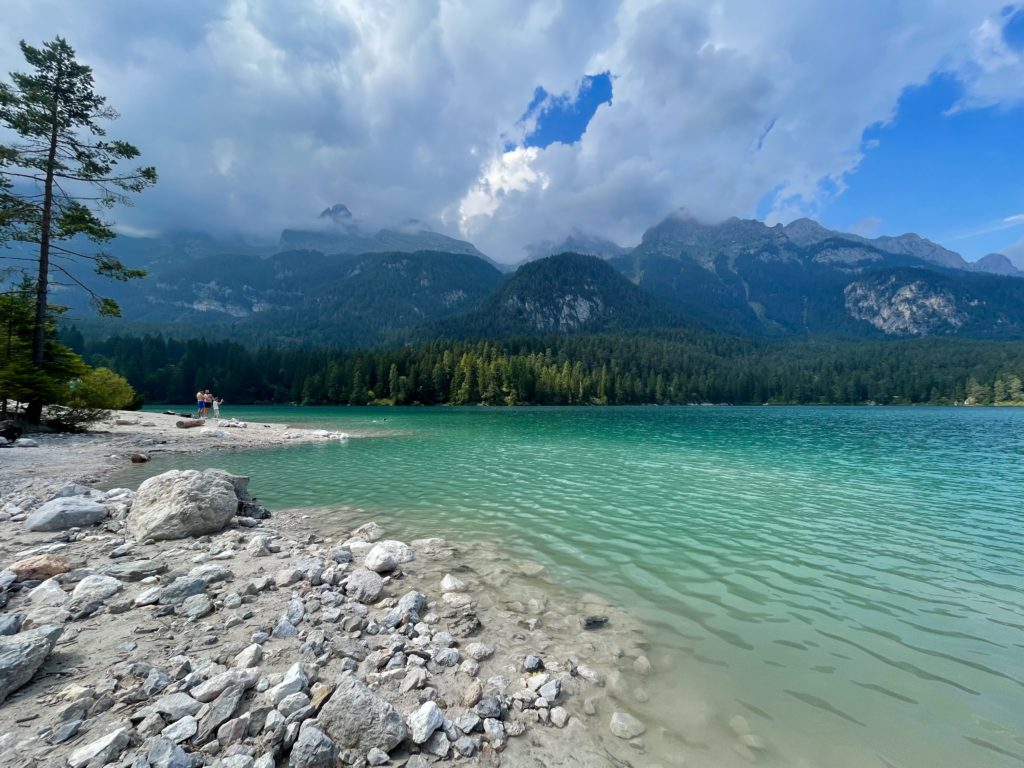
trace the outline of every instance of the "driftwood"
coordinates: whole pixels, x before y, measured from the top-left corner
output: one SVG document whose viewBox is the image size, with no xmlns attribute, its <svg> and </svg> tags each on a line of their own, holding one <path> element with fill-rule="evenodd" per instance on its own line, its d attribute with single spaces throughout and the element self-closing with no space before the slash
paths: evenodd
<svg viewBox="0 0 1024 768">
<path fill-rule="evenodd" d="M 185 429 L 204 426 L 207 422 L 202 419 L 198 419 L 190 418 L 190 419 L 177 420 L 176 425 L 179 428 Z"/>
</svg>

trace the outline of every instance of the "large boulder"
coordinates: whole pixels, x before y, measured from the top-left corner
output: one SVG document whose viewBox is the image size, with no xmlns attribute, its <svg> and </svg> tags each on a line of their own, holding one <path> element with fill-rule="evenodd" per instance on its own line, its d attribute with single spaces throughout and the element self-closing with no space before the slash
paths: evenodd
<svg viewBox="0 0 1024 768">
<path fill-rule="evenodd" d="M 218 471 L 172 470 L 147 480 L 139 486 L 127 520 L 129 533 L 138 539 L 170 540 L 204 535 L 220 531 L 235 515 L 239 503 L 235 484 Z"/>
<path fill-rule="evenodd" d="M 321 710 L 317 719 L 323 729 L 336 744 L 345 749 L 354 749 L 364 754 L 374 747 L 390 753 L 406 736 L 406 729 L 401 715 L 391 704 L 374 693 L 354 675 L 344 674 L 340 679 L 333 694 Z"/>
<path fill-rule="evenodd" d="M 52 650 L 62 631 L 62 627 L 50 625 L 8 636 L 0 636 L 0 704 L 4 701 L 9 695 L 30 681 Z"/>
<path fill-rule="evenodd" d="M 26 518 L 25 527 L 31 531 L 56 531 L 74 527 L 87 527 L 100 522 L 107 517 L 107 508 L 93 500 L 80 496 L 56 498 L 44 503 Z"/>
</svg>

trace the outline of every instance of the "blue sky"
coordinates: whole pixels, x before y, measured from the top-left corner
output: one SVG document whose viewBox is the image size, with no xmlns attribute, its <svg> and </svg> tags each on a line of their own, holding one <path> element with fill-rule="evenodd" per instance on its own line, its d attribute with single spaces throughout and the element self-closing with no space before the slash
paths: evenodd
<svg viewBox="0 0 1024 768">
<path fill-rule="evenodd" d="M 887 125 L 870 127 L 863 135 L 867 148 L 858 168 L 846 178 L 847 189 L 824 207 L 820 220 L 827 226 L 870 236 L 915 231 L 973 260 L 992 251 L 1003 251 L 1024 236 L 1024 217 L 1014 225 L 1004 220 L 1024 213 L 1024 109 L 995 107 L 947 113 L 962 95 L 963 87 L 951 77 L 938 76 L 924 86 L 908 89 L 901 98 L 895 119 Z"/>
</svg>

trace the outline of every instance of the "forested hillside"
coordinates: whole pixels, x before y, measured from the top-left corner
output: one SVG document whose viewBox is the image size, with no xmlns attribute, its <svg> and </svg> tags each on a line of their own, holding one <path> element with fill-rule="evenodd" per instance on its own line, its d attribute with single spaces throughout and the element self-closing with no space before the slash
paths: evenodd
<svg viewBox="0 0 1024 768">
<path fill-rule="evenodd" d="M 987 403 L 1023 401 L 1024 344 L 944 339 L 878 342 L 764 342 L 696 332 L 677 332 L 637 336 L 607 335 L 528 338 L 499 343 L 484 341 L 437 341 L 411 348 L 355 353 L 264 348 L 250 351 L 238 344 L 200 340 L 178 341 L 159 336 L 119 337 L 88 343 L 75 331 L 64 338 L 92 364 L 110 367 L 126 377 L 151 403 L 188 403 L 196 389 L 209 387 L 232 403 L 380 404 L 683 404 L 708 402 L 742 404 L 779 403 Z"/>
</svg>

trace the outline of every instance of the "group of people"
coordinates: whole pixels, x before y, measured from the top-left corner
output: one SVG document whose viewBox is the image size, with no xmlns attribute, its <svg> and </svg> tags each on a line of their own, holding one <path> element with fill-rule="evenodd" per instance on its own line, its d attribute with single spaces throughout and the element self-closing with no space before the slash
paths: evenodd
<svg viewBox="0 0 1024 768">
<path fill-rule="evenodd" d="M 209 389 L 197 391 L 196 397 L 197 411 L 198 418 L 206 418 L 212 409 L 212 414 L 214 418 L 219 418 L 220 414 L 220 406 L 223 402 L 223 398 L 216 398 Z"/>
</svg>

